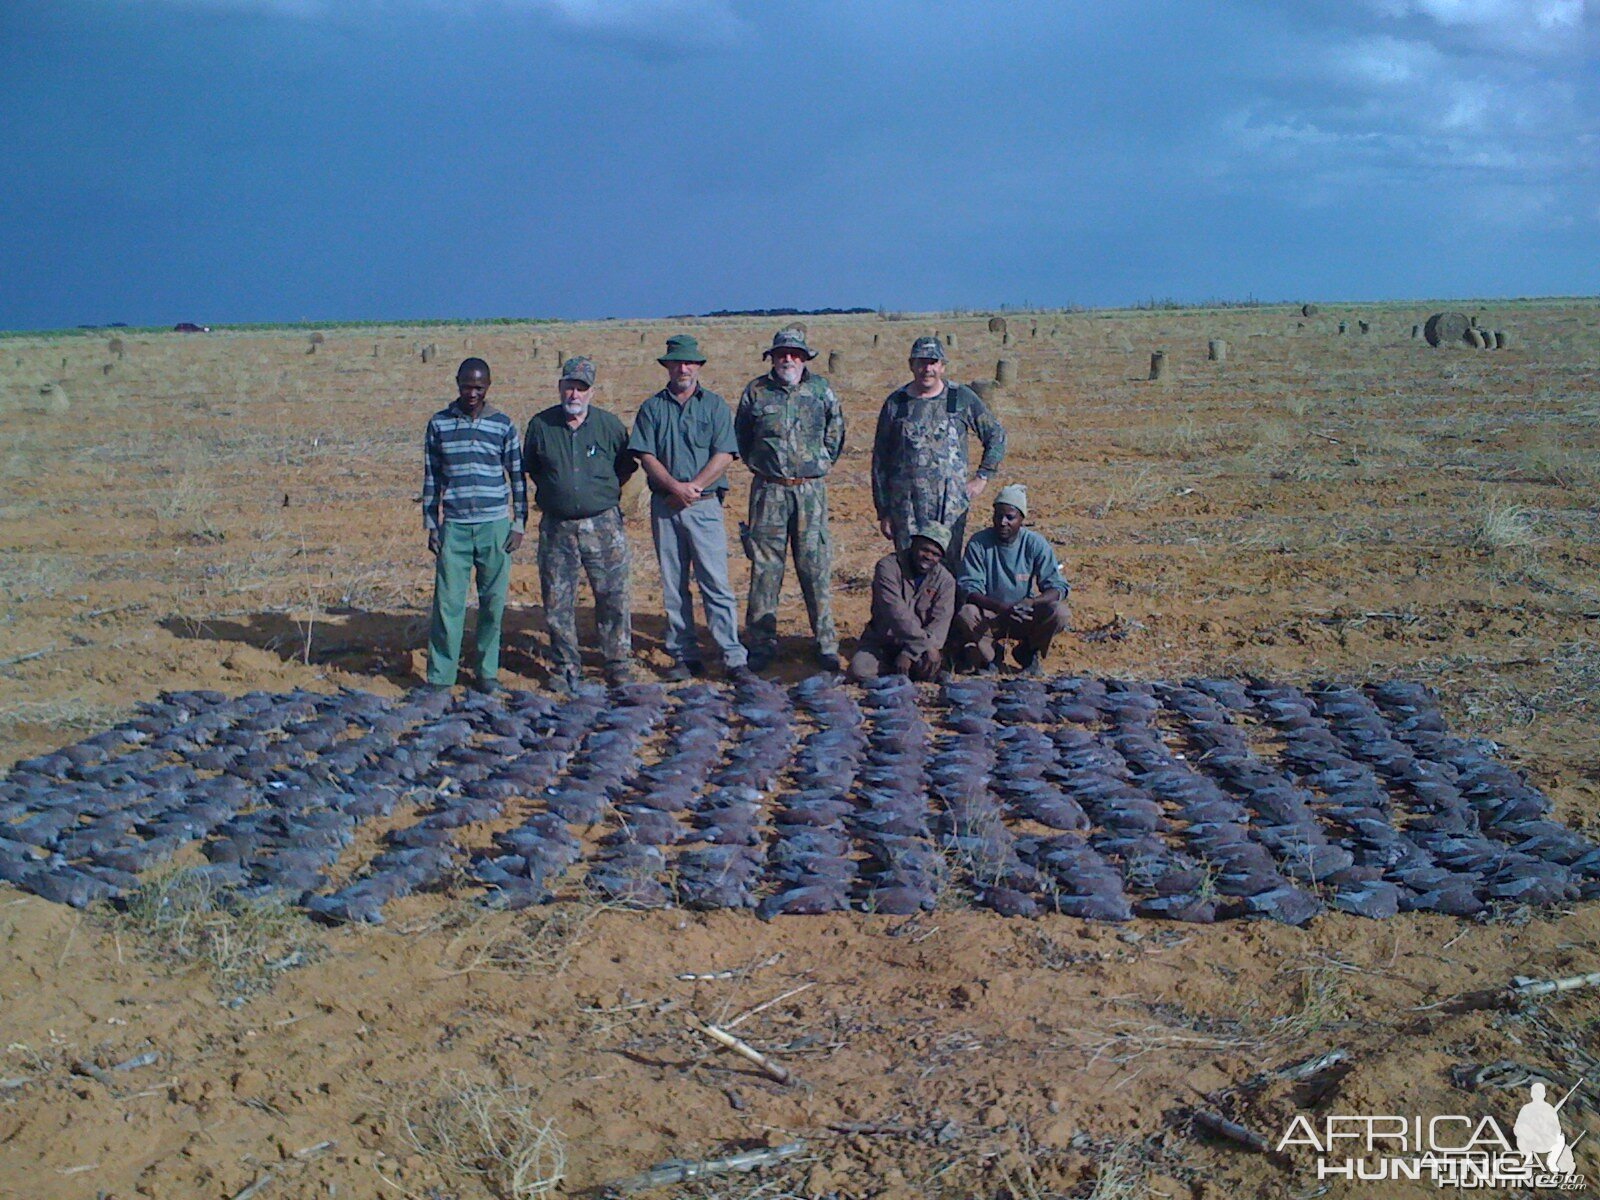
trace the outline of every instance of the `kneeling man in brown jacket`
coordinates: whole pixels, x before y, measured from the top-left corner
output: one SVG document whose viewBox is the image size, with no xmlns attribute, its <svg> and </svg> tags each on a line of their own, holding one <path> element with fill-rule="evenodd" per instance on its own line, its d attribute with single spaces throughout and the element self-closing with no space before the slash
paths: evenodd
<svg viewBox="0 0 1600 1200">
<path fill-rule="evenodd" d="M 931 681 L 944 670 L 943 650 L 955 610 L 956 583 L 941 561 L 951 539 L 948 527 L 931 522 L 918 529 L 904 550 L 887 555 L 876 564 L 872 592 L 872 616 L 849 666 L 850 677 L 859 682 L 885 673 L 904 674 L 917 681 Z"/>
</svg>

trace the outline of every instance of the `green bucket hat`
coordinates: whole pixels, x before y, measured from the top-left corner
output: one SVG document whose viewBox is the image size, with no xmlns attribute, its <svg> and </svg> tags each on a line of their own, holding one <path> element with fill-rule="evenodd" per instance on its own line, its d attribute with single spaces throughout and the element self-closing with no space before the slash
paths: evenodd
<svg viewBox="0 0 1600 1200">
<path fill-rule="evenodd" d="M 694 336 L 681 334 L 668 338 L 666 353 L 656 360 L 663 366 L 672 362 L 706 363 L 707 359 Z"/>
<path fill-rule="evenodd" d="M 914 531 L 913 537 L 923 539 L 933 543 L 942 551 L 948 551 L 952 535 L 951 531 L 947 525 L 935 522 L 926 522 Z"/>
</svg>

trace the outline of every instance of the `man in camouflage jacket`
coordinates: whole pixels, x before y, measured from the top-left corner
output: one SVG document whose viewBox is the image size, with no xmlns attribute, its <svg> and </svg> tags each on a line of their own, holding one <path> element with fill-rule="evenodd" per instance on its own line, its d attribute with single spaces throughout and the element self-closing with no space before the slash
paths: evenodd
<svg viewBox="0 0 1600 1200">
<path fill-rule="evenodd" d="M 734 426 L 740 456 L 754 474 L 747 525 L 741 532 L 752 567 L 746 619 L 750 666 L 758 670 L 770 663 L 777 649 L 777 609 L 784 575 L 786 548 L 792 547 L 798 579 L 815 639 L 817 662 L 827 670 L 838 670 L 838 641 L 831 609 L 831 557 L 826 476 L 843 449 L 845 422 L 840 402 L 825 378 L 811 374 L 804 364 L 816 356 L 798 329 L 780 330 L 762 356 L 771 360 L 771 371 L 747 383 L 736 411 Z"/>
<path fill-rule="evenodd" d="M 1002 464 L 1007 437 L 1000 423 L 971 388 L 944 380 L 947 362 L 943 346 L 936 336 L 916 339 L 909 354 L 913 380 L 886 398 L 878 419 L 872 458 L 873 497 L 881 532 L 903 551 L 916 530 L 927 524 L 944 524 L 952 533 L 944 562 L 953 575 L 960 567 L 967 511 Z M 968 480 L 968 433 L 977 434 L 984 452 L 974 479 Z"/>
</svg>

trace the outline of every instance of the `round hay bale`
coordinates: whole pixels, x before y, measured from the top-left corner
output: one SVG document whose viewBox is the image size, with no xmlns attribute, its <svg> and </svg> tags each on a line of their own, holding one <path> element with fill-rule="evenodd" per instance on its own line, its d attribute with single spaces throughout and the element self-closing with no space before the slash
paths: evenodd
<svg viewBox="0 0 1600 1200">
<path fill-rule="evenodd" d="M 539 355 L 539 348 L 537 344 L 534 344 L 530 349 L 530 358 L 538 359 Z"/>
<path fill-rule="evenodd" d="M 1465 341 L 1467 332 L 1471 326 L 1467 315 L 1457 312 L 1439 312 L 1430 316 L 1424 324 L 1424 335 L 1430 346 L 1453 345 L 1460 344 Z"/>
<path fill-rule="evenodd" d="M 1370 325 L 1368 321 L 1364 320 L 1358 320 L 1358 327 L 1360 334 L 1368 334 L 1370 331 Z"/>
<path fill-rule="evenodd" d="M 1209 361 L 1221 363 L 1226 361 L 1227 349 L 1227 341 L 1220 339 L 1211 339 L 1208 343 L 1208 357 Z"/>
<path fill-rule="evenodd" d="M 112 373 L 113 365 L 109 362 L 102 365 L 102 371 L 103 375 L 108 376 Z"/>
<path fill-rule="evenodd" d="M 986 406 L 993 408 L 993 402 L 1001 390 L 1001 385 L 993 379 L 981 379 L 972 381 L 969 386 L 984 402 Z"/>
<path fill-rule="evenodd" d="M 1012 335 L 1008 332 L 1002 333 L 1002 345 L 1010 345 L 1012 342 Z"/>
<path fill-rule="evenodd" d="M 1313 317 L 1318 311 L 1316 304 L 1307 303 L 1301 306 L 1300 312 L 1303 317 Z"/>
<path fill-rule="evenodd" d="M 1001 317 L 996 316 L 990 318 L 988 322 L 988 331 L 991 333 L 998 333 L 1003 334 L 1008 331 L 1008 326 L 1006 320 Z"/>
<path fill-rule="evenodd" d="M 51 414 L 67 413 L 70 407 L 70 398 L 61 384 L 54 382 L 45 382 L 39 386 L 37 397 L 26 407 L 33 412 Z"/>
<path fill-rule="evenodd" d="M 1036 338 L 1038 335 L 1038 328 L 1036 325 L 1030 328 L 1030 337 Z"/>
<path fill-rule="evenodd" d="M 112 337 L 108 343 L 108 352 L 120 359 L 124 356 L 125 350 L 123 341 L 118 337 Z"/>
<path fill-rule="evenodd" d="M 378 343 L 374 342 L 372 350 L 372 357 L 375 359 L 379 357 L 379 352 L 380 348 Z"/>
<path fill-rule="evenodd" d="M 841 370 L 844 364 L 844 358 L 840 351 L 830 351 L 828 355 L 827 364 L 827 370 L 830 375 L 834 374 Z"/>
<path fill-rule="evenodd" d="M 880 343 L 880 334 L 874 333 L 871 340 L 871 344 L 876 348 Z"/>
<path fill-rule="evenodd" d="M 1422 325 L 1419 323 L 1414 323 L 1411 330 L 1411 337 L 1414 339 L 1419 339 L 1422 335 Z"/>
<path fill-rule="evenodd" d="M 323 344 L 326 340 L 324 334 L 320 331 L 314 331 L 310 333 L 308 340 L 310 344 L 314 346 Z"/>
<path fill-rule="evenodd" d="M 1150 381 L 1159 381 L 1165 377 L 1167 364 L 1166 351 L 1156 351 L 1151 354 L 1149 377 Z"/>
<path fill-rule="evenodd" d="M 1016 363 L 1013 359 L 1002 358 L 997 361 L 994 378 L 998 385 L 1004 387 L 1015 384 L 1017 376 Z"/>
<path fill-rule="evenodd" d="M 1468 344 L 1477 349 L 1486 349 L 1490 343 L 1482 331 L 1475 327 L 1469 327 L 1466 336 Z"/>
<path fill-rule="evenodd" d="M 1347 322 L 1341 320 L 1338 324 L 1337 331 L 1340 336 L 1345 335 L 1348 329 Z"/>
<path fill-rule="evenodd" d="M 437 347 L 433 344 L 427 344 L 422 347 L 420 354 L 422 362 L 427 363 L 431 363 L 437 354 Z"/>
<path fill-rule="evenodd" d="M 947 347 L 953 348 L 957 345 L 955 336 L 952 332 L 951 334 L 946 334 L 944 339 Z"/>
<path fill-rule="evenodd" d="M 1510 344 L 1510 336 L 1506 331 L 1501 330 L 1494 331 L 1495 348 L 1503 350 L 1509 348 Z"/>
</svg>

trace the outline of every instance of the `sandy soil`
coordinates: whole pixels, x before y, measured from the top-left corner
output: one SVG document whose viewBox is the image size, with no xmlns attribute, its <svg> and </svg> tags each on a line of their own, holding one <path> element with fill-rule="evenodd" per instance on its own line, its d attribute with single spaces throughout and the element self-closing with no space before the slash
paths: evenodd
<svg viewBox="0 0 1600 1200">
<path fill-rule="evenodd" d="M 1380 923 L 1332 914 L 1306 928 L 1014 921 L 954 906 L 913 921 L 860 915 L 762 923 L 737 914 L 629 913 L 565 904 L 533 914 L 482 915 L 468 892 L 408 899 L 383 929 L 302 929 L 305 962 L 241 999 L 234 979 L 173 963 L 137 928 L 0 889 L 0 1196 L 203 1197 L 332 1197 L 471 1196 L 508 1185 L 453 1164 L 425 1128 L 450 1092 L 498 1097 L 564 1146 L 566 1195 L 661 1163 L 805 1139 L 805 1155 L 765 1174 L 683 1185 L 677 1194 L 707 1196 L 1394 1196 L 1434 1194 L 1431 1186 L 1318 1183 L 1308 1154 L 1258 1155 L 1193 1128 L 1196 1107 L 1237 1120 L 1275 1142 L 1295 1113 L 1489 1114 L 1509 1129 L 1531 1073 L 1563 1091 L 1588 1075 L 1563 1113 L 1569 1137 L 1600 1124 L 1600 994 L 1583 992 L 1517 1007 L 1463 1011 L 1438 1003 L 1465 991 L 1600 969 L 1600 915 L 1590 906 L 1468 923 L 1420 914 Z M 872 423 L 917 334 L 950 333 L 956 377 L 988 377 L 1006 356 L 1020 377 L 997 401 L 1013 446 L 1001 479 L 1029 484 L 1036 527 L 1059 546 L 1074 586 L 1075 633 L 1058 646 L 1052 668 L 1157 679 L 1203 671 L 1308 680 L 1417 677 L 1438 689 L 1455 729 L 1494 739 L 1574 826 L 1600 831 L 1600 506 L 1600 312 L 1592 302 L 1457 305 L 1512 337 L 1505 351 L 1431 350 L 1410 329 L 1439 306 L 1010 315 L 1010 345 L 978 315 L 809 319 L 851 425 L 832 491 L 840 630 L 860 631 L 878 538 L 867 480 Z M 119 355 L 102 335 L 0 340 L 0 591 L 0 764 L 75 740 L 166 688 L 398 690 L 418 683 L 431 575 L 417 511 L 421 429 L 468 352 L 493 363 L 492 401 L 521 422 L 552 401 L 559 354 L 591 352 L 601 363 L 600 403 L 627 419 L 662 379 L 653 359 L 679 322 L 334 331 L 314 347 L 304 332 L 124 335 Z M 710 356 L 705 382 L 732 398 L 757 371 L 773 321 L 692 322 Z M 542 623 L 531 543 L 515 574 L 507 662 L 512 681 L 542 687 Z M 659 593 L 645 525 L 631 500 L 637 649 L 643 668 L 664 667 Z M 792 991 L 739 1023 L 738 1034 L 796 1071 L 789 1088 L 704 1043 L 688 1020 L 730 1021 Z M 783 610 L 787 679 L 804 673 L 803 612 L 791 578 Z M 1279 1070 L 1336 1048 L 1345 1063 L 1305 1084 Z M 1153 349 L 1168 351 L 1170 379 L 1147 380 Z M 748 476 L 736 467 L 730 509 L 741 510 Z M 1206 361 L 1209 338 L 1227 339 L 1226 363 Z M 1514 1063 L 1465 1088 L 1476 1066 Z M 152 1050 L 152 1065 L 107 1070 Z"/>
</svg>

